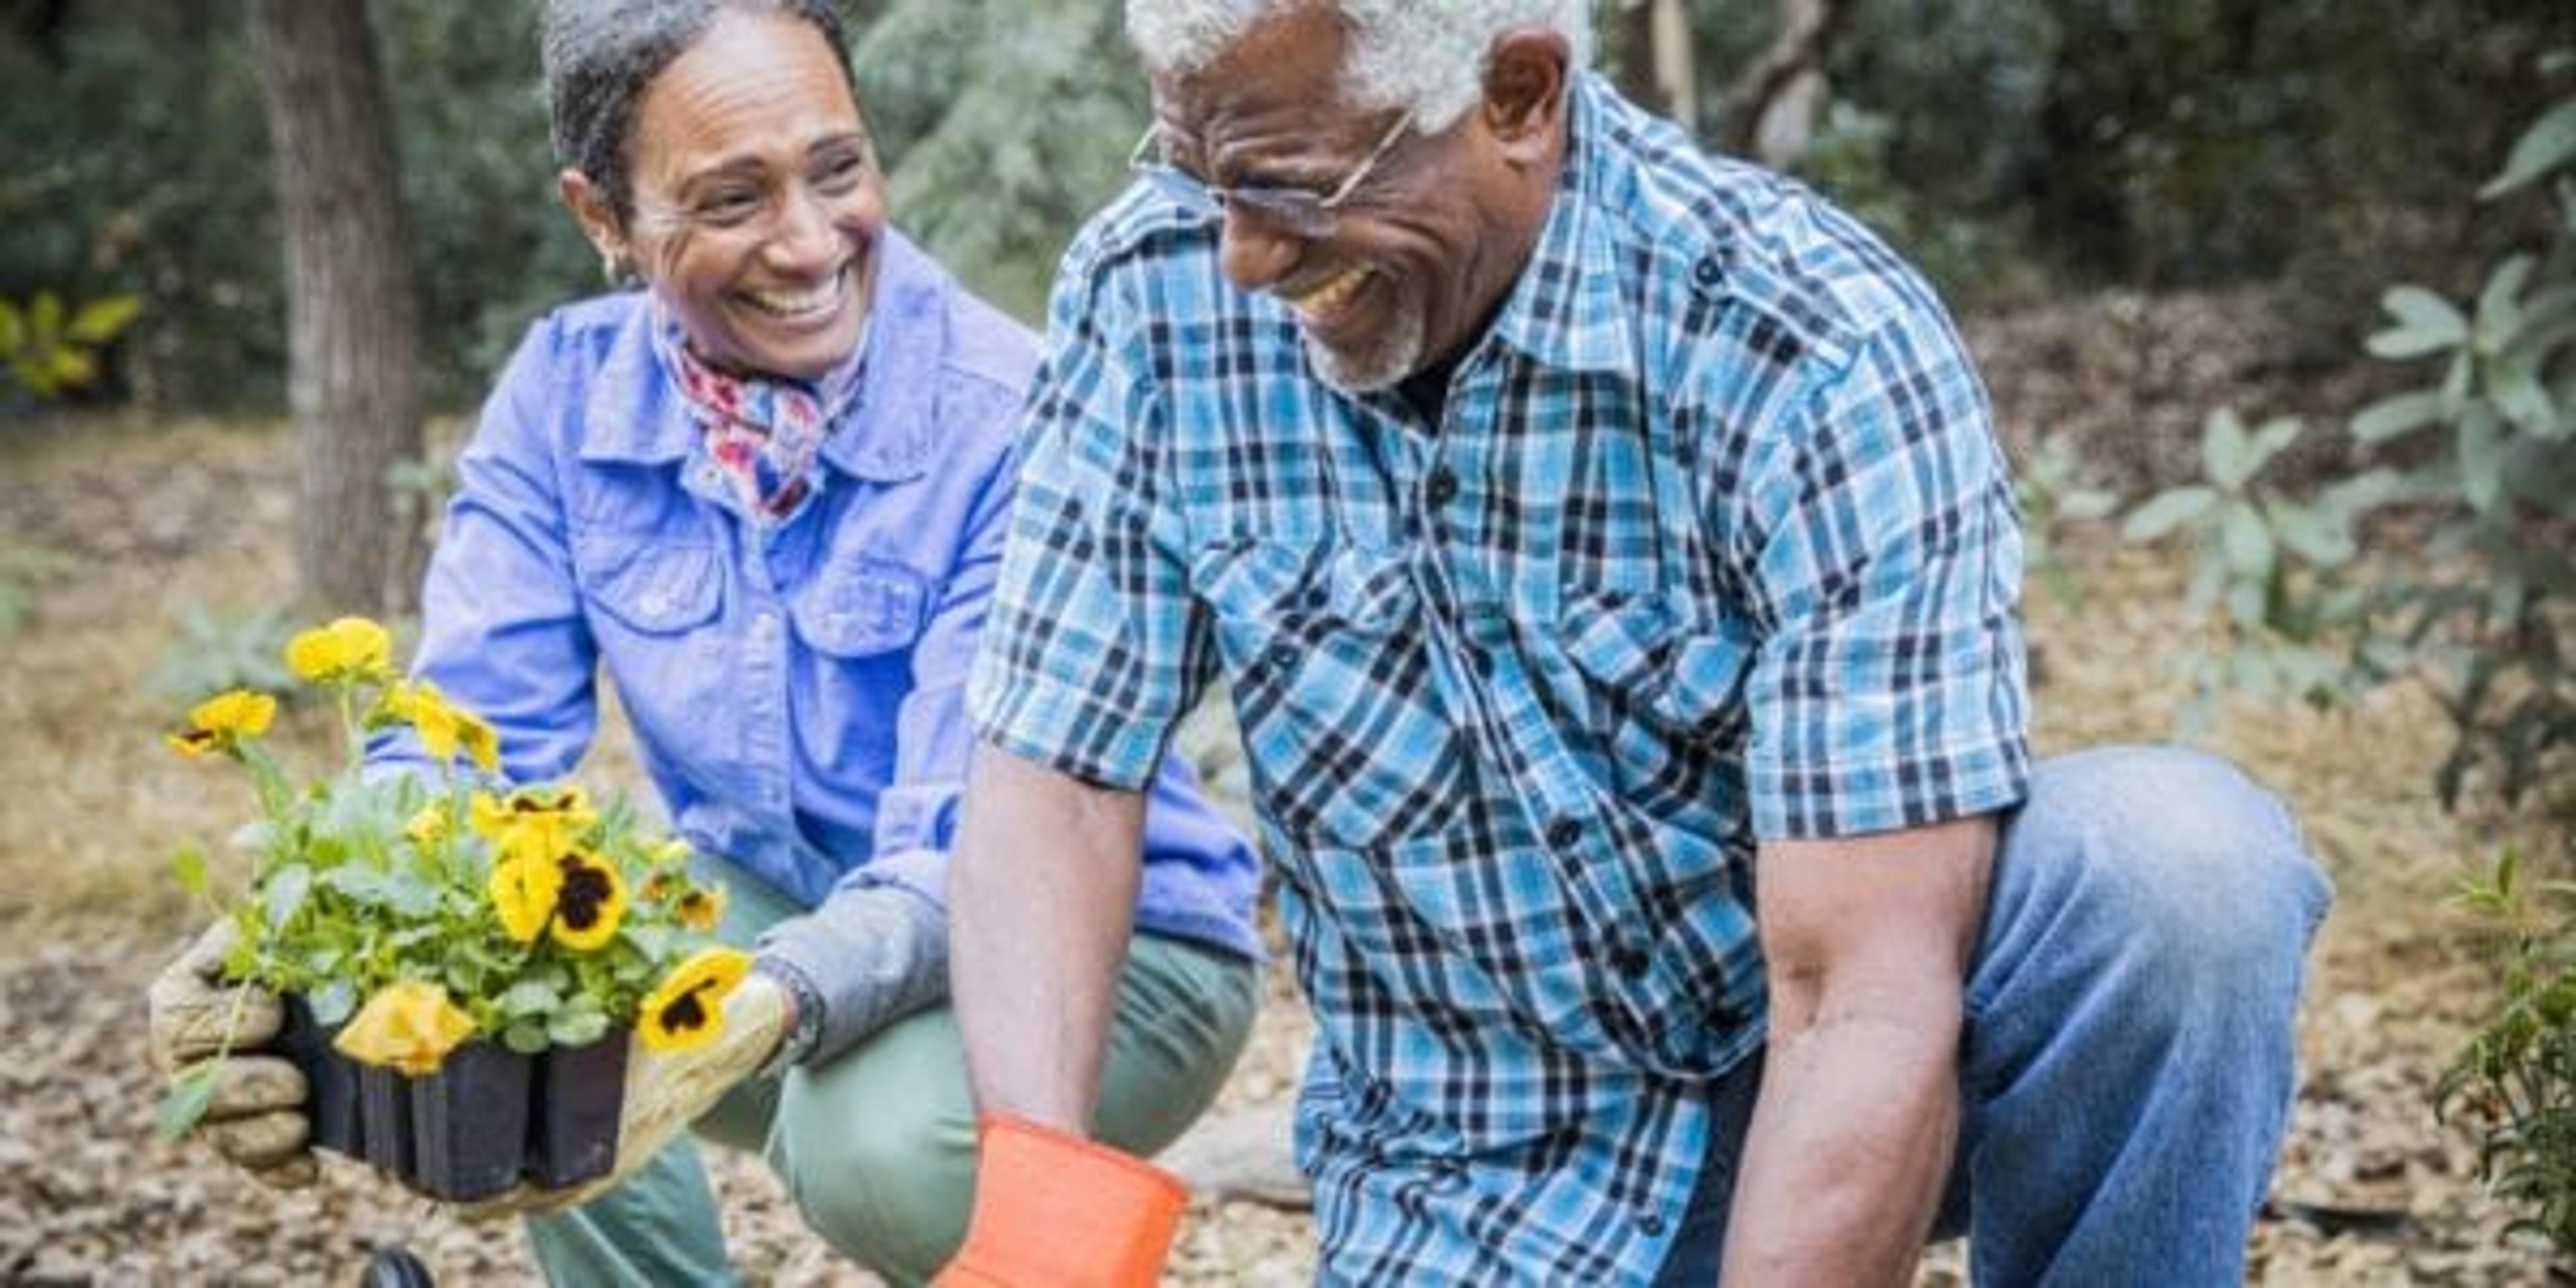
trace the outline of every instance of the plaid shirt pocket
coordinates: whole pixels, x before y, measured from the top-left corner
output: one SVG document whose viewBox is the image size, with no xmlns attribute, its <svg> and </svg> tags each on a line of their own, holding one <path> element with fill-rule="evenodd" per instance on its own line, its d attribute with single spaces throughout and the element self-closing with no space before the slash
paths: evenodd
<svg viewBox="0 0 2576 1288">
<path fill-rule="evenodd" d="M 1434 685 L 1420 598 L 1399 554 L 1334 544 L 1297 545 L 1246 539 L 1207 547 L 1195 559 L 1192 581 L 1212 610 L 1216 636 L 1261 800 L 1277 824 L 1299 844 L 1368 850 L 1443 830 L 1466 808 L 1473 784 L 1467 756 Z"/>
</svg>

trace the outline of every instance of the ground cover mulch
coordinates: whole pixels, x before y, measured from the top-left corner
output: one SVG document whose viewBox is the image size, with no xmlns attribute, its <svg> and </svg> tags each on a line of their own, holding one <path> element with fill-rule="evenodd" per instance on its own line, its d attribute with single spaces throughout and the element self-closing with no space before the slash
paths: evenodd
<svg viewBox="0 0 2576 1288">
<path fill-rule="evenodd" d="M 174 761 L 156 743 L 171 704 L 145 689 L 171 638 L 170 612 L 189 601 L 232 612 L 283 598 L 293 461 L 276 427 L 73 420 L 0 427 L 0 545 L 65 554 L 73 567 L 37 587 L 38 616 L 0 648 L 0 1034 L 0 1284 L 352 1283 L 372 1247 L 408 1244 L 450 1284 L 532 1283 L 532 1269 L 512 1228 L 463 1224 L 348 1165 L 310 1191 L 275 1195 L 231 1173 L 198 1148 L 153 1140 L 140 999 L 143 984 L 201 919 L 166 877 L 166 854 L 183 840 L 212 845 L 247 805 L 237 781 Z M 2542 1250 L 2504 1232 L 2510 1214 L 2481 1193 L 2470 1138 L 2433 1122 L 2430 1091 L 2486 995 L 2475 941 L 2438 901 L 2449 883 L 2511 839 L 2562 864 L 2569 859 L 2564 816 L 2444 815 L 2426 794 L 2444 727 L 2422 696 L 2393 689 L 2335 716 L 2230 700 L 2209 741 L 2289 798 L 2342 892 L 2317 949 L 2300 1035 L 2306 1071 L 2269 1217 L 2256 1230 L 2252 1281 L 2283 1284 L 2542 1284 L 2553 1282 Z M 2322 376 L 2263 341 L 2261 301 L 2235 296 L 2071 301 L 1970 325 L 2017 450 L 2043 434 L 2070 434 L 2127 486 L 2173 469 L 2177 440 L 2217 401 L 2277 407 L 2314 399 Z M 2178 614 L 2174 563 L 2077 532 L 2066 543 L 2081 599 L 2033 595 L 2041 750 L 2167 737 L 2182 693 L 2169 663 L 2200 642 Z M 1205 1195 L 1192 1206 L 1168 1280 L 1184 1285 L 1303 1283 L 1312 1275 L 1311 1231 L 1302 1212 Z M 870 1283 L 803 1231 L 783 1193 L 752 1160 L 720 1156 L 713 1165 L 740 1268 L 756 1284 Z M 1275 1108 L 1292 1090 L 1309 1031 L 1293 990 L 1276 969 L 1259 1027 L 1214 1116 L 1225 1121 Z M 1921 1281 L 1959 1283 L 1956 1249 L 1935 1251 Z M 611 747 L 602 773 L 632 774 Z M 1200 738 L 1205 756 L 1221 761 L 1221 737 Z"/>
</svg>

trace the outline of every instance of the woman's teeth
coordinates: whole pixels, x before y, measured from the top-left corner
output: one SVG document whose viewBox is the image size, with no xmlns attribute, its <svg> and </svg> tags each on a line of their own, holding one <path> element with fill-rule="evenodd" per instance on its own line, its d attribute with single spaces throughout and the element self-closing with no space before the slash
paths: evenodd
<svg viewBox="0 0 2576 1288">
<path fill-rule="evenodd" d="M 791 318 L 827 312 L 838 305 L 846 278 L 846 273 L 836 275 L 823 284 L 803 291 L 757 290 L 748 293 L 751 302 L 764 311 L 783 317 Z"/>
</svg>

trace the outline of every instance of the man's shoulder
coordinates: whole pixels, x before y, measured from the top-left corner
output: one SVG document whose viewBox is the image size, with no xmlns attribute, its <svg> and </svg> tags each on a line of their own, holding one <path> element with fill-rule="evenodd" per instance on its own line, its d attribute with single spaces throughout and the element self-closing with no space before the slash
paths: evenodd
<svg viewBox="0 0 2576 1288">
<path fill-rule="evenodd" d="M 1716 297 L 1724 310 L 1751 310 L 1819 356 L 1846 355 L 1884 328 L 1947 318 L 1936 294 L 1916 269 L 1865 225 L 1796 179 L 1705 150 L 1673 124 L 1624 105 L 1606 114 L 1593 198 L 1613 217 L 1654 274 L 1691 283 L 1696 290 Z"/>
<path fill-rule="evenodd" d="M 1194 297 L 1187 302 L 1204 307 L 1217 303 L 1219 224 L 1185 209 L 1147 184 L 1132 184 L 1084 223 L 1062 258 L 1055 288 L 1058 314 L 1071 299 L 1096 305 L 1104 294 L 1180 291 Z"/>
</svg>

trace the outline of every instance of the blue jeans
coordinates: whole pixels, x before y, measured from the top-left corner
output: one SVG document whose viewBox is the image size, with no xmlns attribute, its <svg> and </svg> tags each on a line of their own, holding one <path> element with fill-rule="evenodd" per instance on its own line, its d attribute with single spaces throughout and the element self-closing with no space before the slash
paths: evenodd
<svg viewBox="0 0 2576 1288">
<path fill-rule="evenodd" d="M 1984 929 L 1967 981 L 1959 1068 L 1964 1120 L 1934 1237 L 1970 1234 L 1971 1275 L 1979 1285 L 2240 1285 L 2248 1232 L 2269 1181 L 2295 1088 L 2294 1024 L 2308 942 L 2331 901 L 2330 885 L 2303 852 L 2297 828 L 2278 801 L 2222 761 L 2174 749 L 2105 749 L 2049 760 L 2036 769 L 2028 802 L 2005 818 Z M 1760 1079 L 1759 1060 L 1751 1060 L 1713 1089 L 1716 1125 L 1710 1156 L 1659 1284 L 1715 1284 L 1736 1168 Z"/>
</svg>

